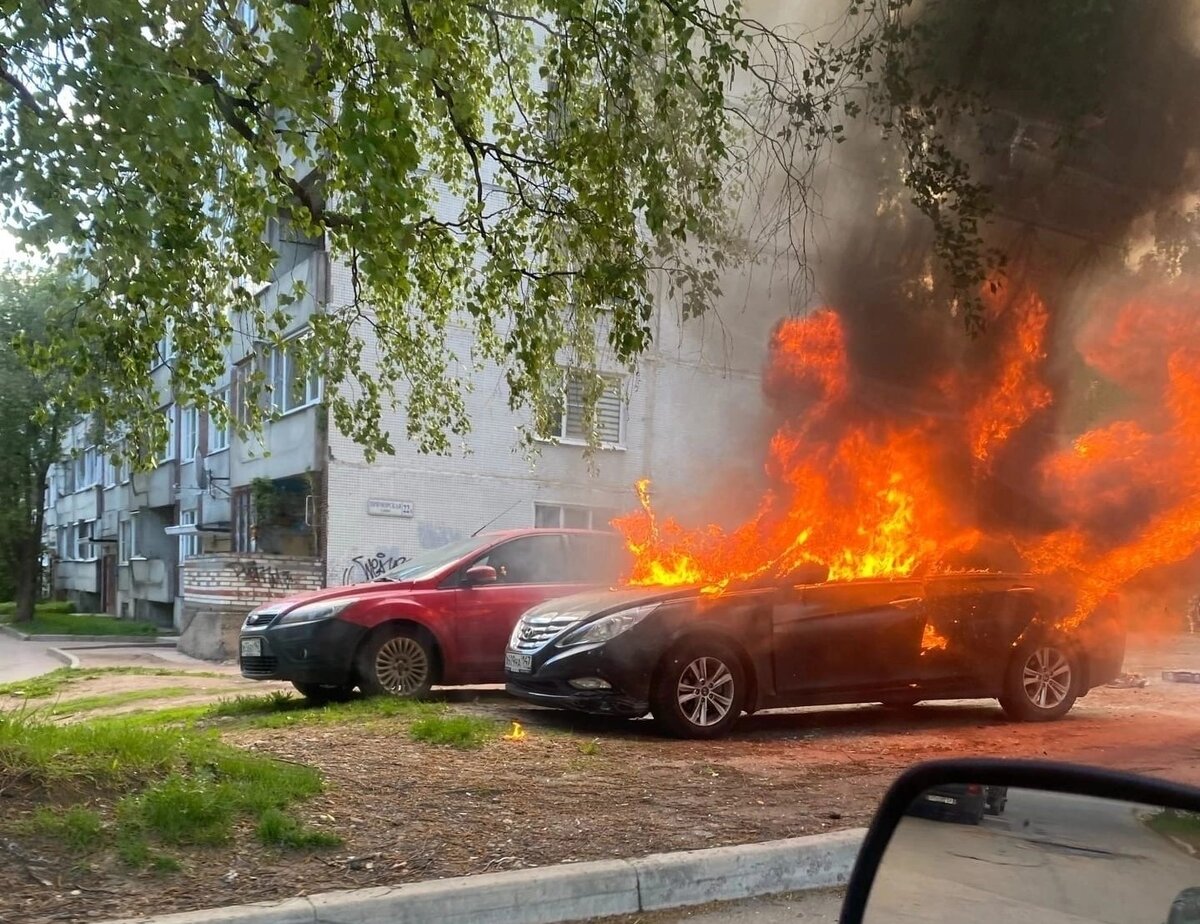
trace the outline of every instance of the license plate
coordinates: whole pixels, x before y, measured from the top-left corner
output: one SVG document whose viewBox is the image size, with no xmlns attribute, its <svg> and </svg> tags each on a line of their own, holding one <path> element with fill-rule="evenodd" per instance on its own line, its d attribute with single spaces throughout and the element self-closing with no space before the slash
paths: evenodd
<svg viewBox="0 0 1200 924">
<path fill-rule="evenodd" d="M 530 673 L 532 669 L 532 656 L 527 654 L 521 654 L 513 652 L 507 652 L 505 658 L 505 666 L 507 670 L 520 673 Z"/>
<path fill-rule="evenodd" d="M 956 805 L 958 801 L 956 798 L 939 795 L 926 795 L 926 800 L 930 802 L 949 805 Z"/>
<path fill-rule="evenodd" d="M 262 655 L 262 639 L 258 638 L 244 638 L 240 640 L 240 654 L 244 657 L 257 657 Z"/>
</svg>

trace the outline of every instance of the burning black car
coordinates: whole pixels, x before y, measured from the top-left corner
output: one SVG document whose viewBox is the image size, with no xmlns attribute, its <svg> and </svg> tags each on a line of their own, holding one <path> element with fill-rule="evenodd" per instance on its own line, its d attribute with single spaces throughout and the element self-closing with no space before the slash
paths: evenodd
<svg viewBox="0 0 1200 924">
<path fill-rule="evenodd" d="M 665 731 L 681 737 L 712 738 L 727 733 L 740 715 L 770 708 L 875 702 L 904 707 L 923 700 L 996 697 L 1012 719 L 1029 721 L 1057 719 L 1069 711 L 1077 698 L 1120 674 L 1126 638 L 1121 623 L 1103 607 L 1072 626 L 1070 603 L 1021 574 L 973 573 L 917 579 L 865 580 L 745 587 L 716 594 L 697 589 L 633 588 L 557 599 L 527 611 L 513 631 L 506 655 L 507 691 L 537 704 L 635 718 L 650 712 Z"/>
</svg>

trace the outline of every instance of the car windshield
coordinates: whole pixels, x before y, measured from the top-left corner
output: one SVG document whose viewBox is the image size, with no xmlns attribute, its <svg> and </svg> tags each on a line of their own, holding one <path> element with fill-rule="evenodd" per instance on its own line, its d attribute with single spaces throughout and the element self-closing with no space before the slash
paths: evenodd
<svg viewBox="0 0 1200 924">
<path fill-rule="evenodd" d="M 415 581 L 430 577 L 455 562 L 488 545 L 492 540 L 486 537 L 472 537 L 467 539 L 452 542 L 435 549 L 420 553 L 381 575 L 378 579 L 385 581 Z"/>
</svg>

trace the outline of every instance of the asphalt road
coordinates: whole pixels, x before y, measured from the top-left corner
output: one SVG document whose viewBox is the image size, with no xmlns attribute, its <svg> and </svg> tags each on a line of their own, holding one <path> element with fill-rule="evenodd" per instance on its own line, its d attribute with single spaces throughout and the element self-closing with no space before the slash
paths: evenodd
<svg viewBox="0 0 1200 924">
<path fill-rule="evenodd" d="M 979 827 L 906 817 L 887 852 L 868 906 L 865 924 L 924 924 L 984 920 L 992 924 L 1081 924 L 1164 924 L 1172 902 L 1181 890 L 1200 884 L 1200 863 L 1143 825 L 1138 816 L 1151 811 L 1120 802 L 1029 791 L 1012 791 L 1003 817 L 986 819 Z"/>
<path fill-rule="evenodd" d="M 22 641 L 0 632 L 0 683 L 24 680 L 53 670 L 64 665 L 49 654 L 46 646 L 38 643 Z"/>
</svg>

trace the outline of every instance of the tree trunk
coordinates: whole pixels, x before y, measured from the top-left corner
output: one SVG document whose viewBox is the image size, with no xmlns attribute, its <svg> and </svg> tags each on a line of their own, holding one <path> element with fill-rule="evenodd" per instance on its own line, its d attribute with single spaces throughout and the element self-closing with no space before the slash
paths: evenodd
<svg viewBox="0 0 1200 924">
<path fill-rule="evenodd" d="M 27 623 L 33 620 L 39 595 L 42 564 L 42 549 L 45 514 L 42 500 L 47 486 L 48 466 L 38 466 L 34 481 L 31 500 L 31 515 L 28 520 L 29 530 L 25 541 L 20 544 L 16 564 L 15 623 Z"/>
</svg>

